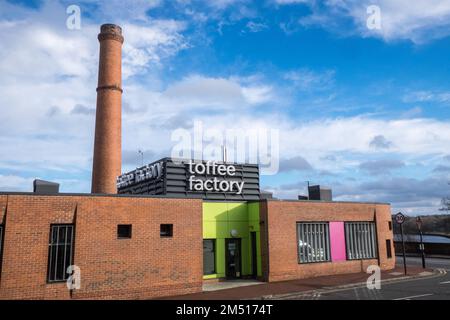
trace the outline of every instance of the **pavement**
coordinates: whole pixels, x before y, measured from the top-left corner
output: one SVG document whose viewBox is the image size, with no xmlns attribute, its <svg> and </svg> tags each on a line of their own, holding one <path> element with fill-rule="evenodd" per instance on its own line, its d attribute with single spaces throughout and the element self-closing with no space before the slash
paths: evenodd
<svg viewBox="0 0 450 320">
<path fill-rule="evenodd" d="M 375 289 L 369 290 L 366 285 L 369 275 L 365 273 L 350 274 L 326 276 L 307 279 L 268 283 L 254 283 L 239 279 L 239 283 L 227 282 L 211 284 L 210 290 L 194 294 L 165 298 L 169 300 L 247 300 L 254 299 L 267 300 L 271 299 L 282 300 L 389 300 L 396 299 L 400 300 L 425 299 L 450 299 L 450 259 L 427 259 L 428 268 L 424 270 L 421 266 L 421 259 L 407 257 L 408 273 L 406 277 L 403 272 L 402 258 L 397 259 L 398 264 L 395 269 L 381 273 L 381 289 Z"/>
<path fill-rule="evenodd" d="M 232 280 L 234 281 L 210 282 L 205 282 L 203 285 L 203 291 L 207 292 L 216 291 L 235 288 L 240 288 L 244 287 L 249 286 L 263 285 L 265 283 L 260 281 L 254 280 Z"/>
</svg>

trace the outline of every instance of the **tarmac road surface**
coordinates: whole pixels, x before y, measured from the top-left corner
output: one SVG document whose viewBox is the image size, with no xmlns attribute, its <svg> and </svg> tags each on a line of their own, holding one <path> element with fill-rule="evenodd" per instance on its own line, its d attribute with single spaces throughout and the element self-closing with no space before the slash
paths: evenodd
<svg viewBox="0 0 450 320">
<path fill-rule="evenodd" d="M 430 277 L 419 279 L 411 279 L 403 281 L 390 283 L 382 283 L 379 290 L 373 289 L 371 290 L 366 287 L 339 289 L 322 292 L 316 292 L 295 296 L 286 297 L 287 299 L 302 300 L 450 300 L 450 259 L 432 259 L 430 258 L 426 260 L 427 264 L 427 268 L 440 269 L 440 274 Z M 422 266 L 421 258 L 407 257 L 407 266 Z M 403 260 L 401 257 L 397 257 L 397 262 L 398 266 L 403 266 Z"/>
</svg>

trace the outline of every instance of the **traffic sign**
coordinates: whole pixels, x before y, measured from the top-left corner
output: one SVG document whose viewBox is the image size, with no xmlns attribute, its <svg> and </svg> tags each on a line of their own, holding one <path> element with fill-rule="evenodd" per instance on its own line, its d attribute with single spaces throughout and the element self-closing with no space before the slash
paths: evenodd
<svg viewBox="0 0 450 320">
<path fill-rule="evenodd" d="M 403 224 L 405 221 L 405 216 L 400 212 L 394 216 L 396 222 L 399 226 L 400 228 L 402 245 L 403 257 L 404 271 L 405 275 L 407 274 L 406 255 L 405 248 L 404 235 L 403 228 Z"/>
<path fill-rule="evenodd" d="M 395 215 L 395 219 L 396 223 L 401 225 L 402 224 L 405 222 L 405 217 L 402 213 L 398 213 Z"/>
</svg>

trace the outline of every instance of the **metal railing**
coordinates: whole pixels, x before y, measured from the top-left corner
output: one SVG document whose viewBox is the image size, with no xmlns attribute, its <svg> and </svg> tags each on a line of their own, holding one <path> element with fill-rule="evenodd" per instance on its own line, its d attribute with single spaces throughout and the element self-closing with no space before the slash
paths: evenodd
<svg viewBox="0 0 450 320">
<path fill-rule="evenodd" d="M 373 259 L 377 258 L 376 237 L 375 222 L 346 222 L 345 225 L 346 242 L 347 254 L 347 260 L 354 260 Z"/>
<path fill-rule="evenodd" d="M 308 263 L 325 262 L 330 261 L 330 250 L 329 227 L 329 223 L 297 223 L 298 247 L 299 263 Z"/>
</svg>

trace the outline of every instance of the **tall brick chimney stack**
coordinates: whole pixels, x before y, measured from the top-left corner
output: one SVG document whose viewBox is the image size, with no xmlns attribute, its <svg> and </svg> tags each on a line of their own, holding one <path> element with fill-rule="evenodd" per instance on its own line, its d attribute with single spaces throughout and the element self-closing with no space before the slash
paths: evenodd
<svg viewBox="0 0 450 320">
<path fill-rule="evenodd" d="M 117 194 L 116 179 L 121 173 L 121 119 L 122 97 L 122 47 L 124 40 L 122 34 L 122 30 L 119 26 L 111 24 L 106 24 L 101 26 L 101 31 L 98 37 L 100 44 L 99 72 L 97 94 L 96 122 L 92 181 L 92 193 L 97 194 Z"/>
</svg>

